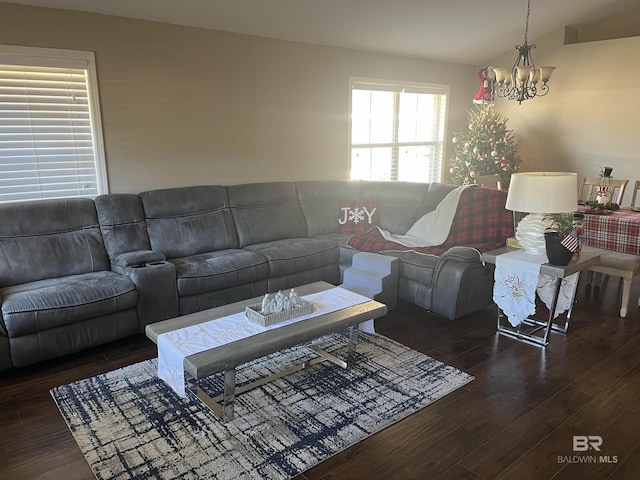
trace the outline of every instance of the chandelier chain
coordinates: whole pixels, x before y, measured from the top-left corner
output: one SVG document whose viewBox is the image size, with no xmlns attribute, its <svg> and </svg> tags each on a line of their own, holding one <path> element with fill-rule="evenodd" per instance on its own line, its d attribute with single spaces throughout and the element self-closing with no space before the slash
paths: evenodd
<svg viewBox="0 0 640 480">
<path fill-rule="evenodd" d="M 530 4 L 531 4 L 530 0 L 527 0 L 528 5 L 527 6 L 527 11 L 526 18 L 525 27 L 524 44 L 526 45 L 528 42 L 528 30 L 529 26 L 530 8 Z"/>
</svg>

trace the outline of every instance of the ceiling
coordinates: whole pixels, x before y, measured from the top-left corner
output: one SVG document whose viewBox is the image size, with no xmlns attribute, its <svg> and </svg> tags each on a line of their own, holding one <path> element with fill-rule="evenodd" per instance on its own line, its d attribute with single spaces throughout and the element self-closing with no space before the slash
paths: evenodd
<svg viewBox="0 0 640 480">
<path fill-rule="evenodd" d="M 288 40 L 390 54 L 476 65 L 508 51 L 523 41 L 527 4 L 526 0 L 9 0 L 4 2 L 98 13 Z M 530 40 L 568 25 L 588 24 L 621 13 L 638 5 L 638 0 L 532 0 L 529 33 Z"/>
</svg>

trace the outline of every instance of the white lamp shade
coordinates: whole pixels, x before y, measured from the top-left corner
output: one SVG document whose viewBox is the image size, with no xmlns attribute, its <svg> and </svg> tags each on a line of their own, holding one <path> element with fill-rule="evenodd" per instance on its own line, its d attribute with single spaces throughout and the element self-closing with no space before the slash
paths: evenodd
<svg viewBox="0 0 640 480">
<path fill-rule="evenodd" d="M 541 213 L 545 214 L 571 212 L 575 211 L 577 207 L 577 174 L 570 172 L 523 172 L 512 174 L 506 202 L 506 208 L 513 211 Z"/>
</svg>

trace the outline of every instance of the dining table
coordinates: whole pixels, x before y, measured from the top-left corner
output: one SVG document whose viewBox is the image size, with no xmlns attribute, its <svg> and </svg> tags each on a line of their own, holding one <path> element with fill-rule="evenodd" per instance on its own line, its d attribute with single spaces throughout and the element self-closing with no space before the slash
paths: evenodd
<svg viewBox="0 0 640 480">
<path fill-rule="evenodd" d="M 584 214 L 583 227 L 580 237 L 581 245 L 636 255 L 640 255 L 640 209 L 633 209 L 629 207 L 624 207 L 617 210 L 597 212 L 584 206 L 578 206 L 578 212 Z"/>
<path fill-rule="evenodd" d="M 586 251 L 590 247 L 597 250 L 601 257 L 600 263 L 588 269 L 595 273 L 615 275 L 622 278 L 623 284 L 620 313 L 622 319 L 627 316 L 633 279 L 640 274 L 640 209 L 625 207 L 616 210 L 606 211 L 593 210 L 586 206 L 582 205 L 578 207 L 577 212 L 584 214 L 580 236 L 580 244 Z M 637 303 L 640 307 L 640 297 Z"/>
</svg>

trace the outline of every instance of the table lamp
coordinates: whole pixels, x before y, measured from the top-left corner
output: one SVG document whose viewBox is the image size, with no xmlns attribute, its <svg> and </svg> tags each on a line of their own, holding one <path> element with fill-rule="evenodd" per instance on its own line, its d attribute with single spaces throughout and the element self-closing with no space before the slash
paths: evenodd
<svg viewBox="0 0 640 480">
<path fill-rule="evenodd" d="M 542 255 L 546 253 L 544 236 L 545 232 L 552 222 L 546 215 L 570 212 L 574 212 L 577 207 L 577 174 L 569 172 L 524 172 L 512 174 L 506 202 L 506 209 L 519 212 L 530 213 L 518 223 L 515 235 L 524 251 L 533 255 Z"/>
</svg>

